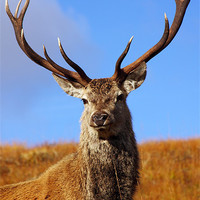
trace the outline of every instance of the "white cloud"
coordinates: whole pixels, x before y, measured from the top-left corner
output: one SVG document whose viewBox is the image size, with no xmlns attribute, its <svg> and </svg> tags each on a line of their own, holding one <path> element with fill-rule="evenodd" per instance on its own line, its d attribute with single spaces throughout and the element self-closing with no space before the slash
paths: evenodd
<svg viewBox="0 0 200 200">
<path fill-rule="evenodd" d="M 0 23 L 1 27 L 0 48 L 1 88 L 1 120 L 3 135 L 15 134 L 7 131 L 6 126 L 11 126 L 16 123 L 15 119 L 19 119 L 31 122 L 31 116 L 28 114 L 32 112 L 34 106 L 42 99 L 48 99 L 48 93 L 56 93 L 54 88 L 59 87 L 56 83 L 49 72 L 33 62 L 22 52 L 16 41 L 12 25 L 4 9 L 5 8 L 3 0 L 0 3 Z M 43 56 L 43 50 L 42 46 L 44 43 L 49 54 L 56 62 L 64 67 L 70 68 L 65 62 L 60 54 L 57 42 L 57 37 L 59 36 L 64 47 L 69 56 L 77 63 L 81 65 L 86 72 L 89 72 L 93 61 L 94 61 L 97 54 L 98 50 L 90 38 L 89 31 L 89 25 L 84 17 L 74 11 L 73 12 L 74 18 L 69 17 L 68 13 L 63 13 L 60 6 L 56 0 L 31 0 L 24 21 L 24 30 L 26 39 L 32 48 L 39 54 Z M 14 13 L 18 0 L 9 0 L 9 6 L 13 14 Z M 14 119 L 14 123 L 8 123 Z M 25 1 L 21 2 L 23 6 Z M 21 123 L 20 127 L 25 125 Z M 90 55 L 92 51 L 92 57 Z"/>
<path fill-rule="evenodd" d="M 43 50 L 42 46 L 44 43 L 50 56 L 60 64 L 65 67 L 69 67 L 64 61 L 60 55 L 59 49 L 57 43 L 57 37 L 59 36 L 66 51 L 75 62 L 86 64 L 86 58 L 91 50 L 92 52 L 96 48 L 92 43 L 87 33 L 87 30 L 79 28 L 81 21 L 86 24 L 86 19 L 80 20 L 77 23 L 74 19 L 70 19 L 67 14 L 63 13 L 57 2 L 54 0 L 35 0 L 30 2 L 24 21 L 24 30 L 26 39 L 32 48 L 38 53 L 43 56 Z M 26 102 L 28 102 L 28 98 L 32 99 L 38 92 L 37 91 L 43 90 L 52 83 L 51 73 L 49 73 L 41 67 L 29 60 L 19 47 L 15 38 L 13 28 L 9 19 L 4 10 L 4 4 L 1 8 L 1 71 L 2 75 L 1 78 L 1 85 L 3 101 L 7 102 L 6 98 L 13 99 L 12 95 L 26 95 Z M 9 5 L 13 14 L 18 1 L 19 0 L 10 0 Z M 87 65 L 82 67 L 87 71 Z M 77 14 L 79 19 L 82 17 L 78 14 Z M 89 27 L 88 25 L 83 27 Z M 19 101 L 23 101 L 20 98 Z M 24 101 L 23 104 L 27 104 Z"/>
</svg>

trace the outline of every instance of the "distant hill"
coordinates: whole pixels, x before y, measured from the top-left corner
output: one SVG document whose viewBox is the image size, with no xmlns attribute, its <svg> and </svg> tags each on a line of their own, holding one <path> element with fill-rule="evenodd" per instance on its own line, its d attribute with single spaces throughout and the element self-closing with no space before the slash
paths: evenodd
<svg viewBox="0 0 200 200">
<path fill-rule="evenodd" d="M 141 176 L 141 182 L 138 188 L 138 190 L 135 196 L 135 200 L 195 200 L 200 199 L 200 138 L 196 139 L 184 140 L 172 140 L 156 142 L 149 142 L 139 145 L 139 148 L 141 160 L 141 168 L 140 172 Z M 54 144 L 52 145 L 46 144 L 32 148 L 27 148 L 26 146 L 15 144 L 11 146 L 9 145 L 5 145 L 1 146 L 0 157 L 0 185 L 15 183 L 31 179 L 37 177 L 50 166 L 58 161 L 68 154 L 76 151 L 78 145 L 74 143 L 63 144 Z"/>
</svg>

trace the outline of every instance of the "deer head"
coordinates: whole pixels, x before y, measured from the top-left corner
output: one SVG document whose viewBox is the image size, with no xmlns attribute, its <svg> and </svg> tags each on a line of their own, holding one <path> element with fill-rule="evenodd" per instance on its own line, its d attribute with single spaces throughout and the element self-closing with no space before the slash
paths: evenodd
<svg viewBox="0 0 200 200">
<path fill-rule="evenodd" d="M 59 39 L 58 40 L 60 51 L 65 60 L 76 72 L 65 69 L 54 62 L 48 55 L 45 46 L 44 51 L 45 59 L 39 55 L 30 47 L 25 38 L 23 28 L 23 20 L 30 0 L 26 0 L 25 4 L 18 17 L 18 11 L 22 0 L 20 0 L 16 9 L 14 16 L 12 14 L 9 8 L 7 0 L 6 1 L 6 11 L 13 25 L 17 41 L 20 47 L 29 58 L 38 64 L 52 72 L 55 79 L 63 90 L 70 95 L 82 99 L 85 106 L 85 109 L 82 118 L 89 129 L 96 130 L 100 138 L 108 138 L 116 135 L 116 133 L 120 131 L 121 124 L 126 122 L 126 118 L 130 116 L 126 103 L 126 99 L 129 93 L 139 87 L 144 82 L 146 75 L 146 63 L 164 49 L 173 39 L 180 27 L 188 4 L 190 0 L 176 0 L 176 12 L 174 20 L 170 29 L 166 13 L 165 16 L 165 27 L 164 32 L 159 42 L 134 62 L 123 68 L 120 67 L 123 60 L 128 52 L 133 37 L 131 38 L 122 54 L 116 62 L 115 71 L 112 77 L 101 79 L 92 79 L 88 77 L 81 67 L 80 67 L 67 56 L 63 48 Z"/>
<path fill-rule="evenodd" d="M 53 73 L 55 79 L 63 90 L 68 94 L 75 97 L 82 99 L 85 108 L 82 117 L 82 126 L 83 124 L 82 130 L 83 132 L 84 127 L 86 128 L 88 133 L 88 128 L 96 131 L 100 138 L 104 138 L 105 139 L 116 135 L 124 127 L 125 121 L 130 119 L 129 111 L 127 107 L 126 100 L 127 97 L 130 92 L 140 86 L 143 82 L 145 78 L 146 74 L 146 65 L 144 61 L 139 67 L 131 72 L 121 84 L 119 82 L 110 78 L 99 79 L 95 79 L 91 80 L 88 84 L 84 86 L 79 83 L 63 78 Z"/>
</svg>

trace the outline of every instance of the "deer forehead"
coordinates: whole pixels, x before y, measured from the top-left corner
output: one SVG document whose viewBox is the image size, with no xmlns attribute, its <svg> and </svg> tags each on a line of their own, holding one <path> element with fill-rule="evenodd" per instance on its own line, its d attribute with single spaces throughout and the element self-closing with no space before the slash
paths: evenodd
<svg viewBox="0 0 200 200">
<path fill-rule="evenodd" d="M 94 79 L 86 86 L 84 94 L 87 95 L 88 98 L 93 98 L 97 97 L 102 98 L 109 98 L 114 97 L 118 94 L 123 92 L 122 91 L 119 87 L 116 81 L 111 80 L 108 78 L 105 78 L 101 79 Z"/>
</svg>

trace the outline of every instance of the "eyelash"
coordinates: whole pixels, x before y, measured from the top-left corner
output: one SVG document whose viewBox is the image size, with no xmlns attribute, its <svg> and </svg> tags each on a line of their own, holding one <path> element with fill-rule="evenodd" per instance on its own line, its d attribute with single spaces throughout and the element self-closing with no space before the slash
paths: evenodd
<svg viewBox="0 0 200 200">
<path fill-rule="evenodd" d="M 88 101 L 86 99 L 82 99 L 82 100 L 84 104 L 88 104 Z"/>
<path fill-rule="evenodd" d="M 124 98 L 124 96 L 125 95 L 121 94 L 117 97 L 117 101 L 122 101 Z"/>
</svg>

